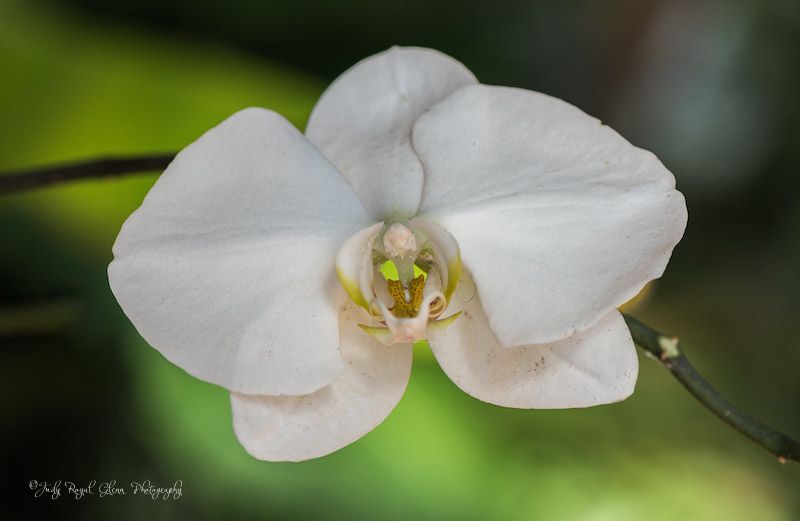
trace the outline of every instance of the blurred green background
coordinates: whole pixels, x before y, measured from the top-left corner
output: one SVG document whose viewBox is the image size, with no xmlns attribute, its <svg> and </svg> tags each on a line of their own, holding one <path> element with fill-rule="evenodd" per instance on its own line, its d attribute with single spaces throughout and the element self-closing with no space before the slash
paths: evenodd
<svg viewBox="0 0 800 521">
<path fill-rule="evenodd" d="M 608 123 L 638 145 L 654 151 L 675 173 L 689 204 L 690 224 L 667 273 L 633 313 L 652 325 L 681 336 L 696 367 L 734 402 L 776 427 L 800 436 L 800 343 L 795 329 L 800 315 L 800 132 L 800 67 L 800 9 L 797 2 L 659 1 L 369 1 L 141 0 L 0 0 L 0 170 L 113 154 L 178 150 L 235 110 L 252 105 L 276 109 L 302 128 L 315 100 L 330 80 L 357 60 L 395 44 L 433 46 L 461 60 L 484 82 L 532 88 L 566 99 Z M 144 344 L 117 306 L 107 286 L 105 270 L 119 225 L 139 203 L 156 176 L 148 175 L 115 180 L 82 182 L 0 199 L 1 471 L 4 514 L 29 519 L 351 519 L 788 520 L 800 518 L 800 464 L 783 465 L 707 413 L 664 371 L 644 357 L 636 394 L 624 403 L 584 410 L 518 411 L 488 406 L 462 393 L 447 380 L 427 351 L 419 350 L 407 394 L 393 414 L 368 437 L 328 457 L 300 464 L 261 463 L 248 456 L 233 436 L 227 392 L 186 375 Z M 156 502 L 144 497 L 34 499 L 27 483 L 34 480 L 183 482 L 182 499 Z"/>
</svg>

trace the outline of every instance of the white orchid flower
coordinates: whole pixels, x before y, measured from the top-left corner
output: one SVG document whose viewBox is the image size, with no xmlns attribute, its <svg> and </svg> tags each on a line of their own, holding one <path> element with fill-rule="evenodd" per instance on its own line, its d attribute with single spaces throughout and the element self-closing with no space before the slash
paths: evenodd
<svg viewBox="0 0 800 521">
<path fill-rule="evenodd" d="M 610 128 L 563 101 L 536 92 L 480 84 L 465 66 L 436 51 L 417 48 L 394 48 L 356 64 L 327 89 L 312 112 L 305 136 L 275 112 L 251 107 L 233 115 L 179 153 L 120 231 L 109 270 L 110 285 L 122 308 L 146 341 L 191 375 L 231 390 L 235 434 L 250 454 L 265 460 L 303 460 L 331 453 L 368 433 L 388 415 L 403 395 L 411 370 L 413 341 L 426 339 L 443 370 L 462 390 L 483 401 L 518 409 L 583 407 L 623 400 L 632 393 L 639 368 L 633 342 L 617 307 L 636 295 L 647 282 L 661 275 L 686 226 L 687 208 L 671 174 L 653 154 L 633 146 Z M 396 277 L 382 275 L 393 265 Z"/>
</svg>

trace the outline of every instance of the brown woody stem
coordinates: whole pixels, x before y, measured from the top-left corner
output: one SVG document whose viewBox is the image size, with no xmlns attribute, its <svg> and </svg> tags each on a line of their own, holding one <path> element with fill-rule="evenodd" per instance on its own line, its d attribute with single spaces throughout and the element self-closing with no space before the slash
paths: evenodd
<svg viewBox="0 0 800 521">
<path fill-rule="evenodd" d="M 175 153 L 164 154 L 93 159 L 89 161 L 11 172 L 0 173 L 0 195 L 4 195 L 47 186 L 54 184 L 81 179 L 114 177 L 127 174 L 164 170 L 174 157 Z"/>
<path fill-rule="evenodd" d="M 699 374 L 679 348 L 677 338 L 666 336 L 634 318 L 623 314 L 635 343 L 675 377 L 699 402 L 725 422 L 773 454 L 783 463 L 789 460 L 800 461 L 800 443 L 792 438 L 756 420 L 729 402 Z"/>
</svg>

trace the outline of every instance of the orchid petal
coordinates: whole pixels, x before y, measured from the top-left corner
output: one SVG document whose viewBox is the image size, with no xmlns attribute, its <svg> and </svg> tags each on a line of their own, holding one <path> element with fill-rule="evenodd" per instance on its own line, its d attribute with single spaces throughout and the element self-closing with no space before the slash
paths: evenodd
<svg viewBox="0 0 800 521">
<path fill-rule="evenodd" d="M 365 309 L 369 310 L 371 301 L 375 298 L 375 292 L 373 287 L 374 271 L 372 260 L 372 250 L 373 242 L 383 227 L 383 223 L 376 223 L 358 232 L 346 240 L 339 250 L 336 256 L 336 273 L 343 287 L 351 299 L 357 304 Z"/>
<path fill-rule="evenodd" d="M 426 235 L 433 246 L 434 256 L 438 263 L 442 289 L 445 299 L 449 300 L 458 283 L 461 271 L 461 259 L 460 250 L 457 242 L 453 236 L 443 227 L 435 223 L 419 220 L 415 220 L 411 223 Z"/>
<path fill-rule="evenodd" d="M 594 326 L 569 338 L 552 343 L 505 348 L 500 345 L 489 328 L 487 319 L 473 286 L 468 283 L 460 285 L 454 296 L 453 308 L 462 310 L 462 314 L 445 329 L 429 328 L 429 343 L 434 355 L 445 373 L 462 390 L 480 400 L 505 407 L 550 409 L 559 408 L 585 407 L 623 400 L 633 392 L 638 372 L 638 361 L 631 336 L 619 312 L 614 310 L 605 316 Z"/>
<path fill-rule="evenodd" d="M 337 338 L 337 284 L 332 261 L 340 244 L 354 231 L 371 222 L 347 182 L 295 128 L 279 115 L 262 109 L 248 109 L 233 115 L 180 152 L 153 187 L 139 209 L 125 222 L 114 247 L 115 259 L 109 267 L 109 282 L 118 302 L 143 337 L 169 360 L 199 378 L 239 392 L 270 394 L 306 394 L 329 384 L 343 369 Z"/>
<path fill-rule="evenodd" d="M 686 226 L 687 215 L 683 195 L 674 189 L 674 178 L 652 153 L 636 148 L 611 129 L 567 103 L 539 93 L 519 89 L 481 86 L 463 87 L 420 117 L 413 130 L 413 144 L 426 168 L 426 178 L 419 218 L 441 223 L 457 240 L 464 262 L 469 265 L 493 330 L 502 346 L 546 343 L 566 338 L 595 324 L 618 306 L 635 296 L 647 282 L 661 275 Z"/>
<path fill-rule="evenodd" d="M 476 83 L 475 77 L 462 64 L 444 54 L 430 49 L 395 47 L 360 62 L 341 75 L 324 93 L 313 110 L 306 131 L 307 136 L 330 160 L 352 184 L 361 200 L 375 220 L 408 218 L 415 214 L 419 204 L 423 186 L 423 168 L 411 145 L 411 130 L 415 120 L 428 108 L 461 86 Z"/>
<path fill-rule="evenodd" d="M 381 345 L 357 326 L 357 322 L 366 318 L 365 312 L 349 302 L 340 319 L 340 341 L 346 369 L 333 383 L 309 395 L 274 397 L 232 393 L 233 421 L 237 437 L 249 453 L 259 459 L 273 461 L 299 461 L 323 456 L 339 449 L 361 438 L 383 421 L 394 408 L 404 393 L 410 374 L 413 350 L 410 344 L 389 346 Z"/>
</svg>

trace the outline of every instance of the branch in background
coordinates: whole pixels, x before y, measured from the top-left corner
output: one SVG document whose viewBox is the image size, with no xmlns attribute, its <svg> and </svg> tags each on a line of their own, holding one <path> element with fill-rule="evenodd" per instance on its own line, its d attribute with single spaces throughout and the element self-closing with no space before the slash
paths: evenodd
<svg viewBox="0 0 800 521">
<path fill-rule="evenodd" d="M 5 305 L 0 307 L 0 338 L 15 336 L 36 336 L 53 334 L 60 331 L 78 318 L 82 309 L 82 304 L 75 298 L 59 298 L 46 301 L 27 303 L 13 306 Z"/>
<path fill-rule="evenodd" d="M 754 419 L 723 398 L 694 368 L 679 350 L 677 339 L 662 334 L 632 317 L 623 315 L 631 332 L 634 342 L 667 370 L 701 403 L 725 422 L 769 451 L 783 463 L 789 460 L 800 461 L 800 442 Z M 0 195 L 23 191 L 71 180 L 117 176 L 131 173 L 164 170 L 174 157 L 174 152 L 169 154 L 99 159 L 81 163 L 0 174 Z"/>
<path fill-rule="evenodd" d="M 155 171 L 163 171 L 175 156 L 175 152 L 166 154 L 110 158 L 104 158 L 58 166 L 39 168 L 0 174 L 0 195 L 4 195 L 47 186 L 58 183 L 80 179 L 114 177 L 131 173 Z"/>
<path fill-rule="evenodd" d="M 751 417 L 726 400 L 698 373 L 678 347 L 678 339 L 667 336 L 649 327 L 631 316 L 623 315 L 632 335 L 634 342 L 672 374 L 695 398 L 722 420 L 776 456 L 781 463 L 791 460 L 800 461 L 800 442 L 799 442 Z"/>
</svg>

